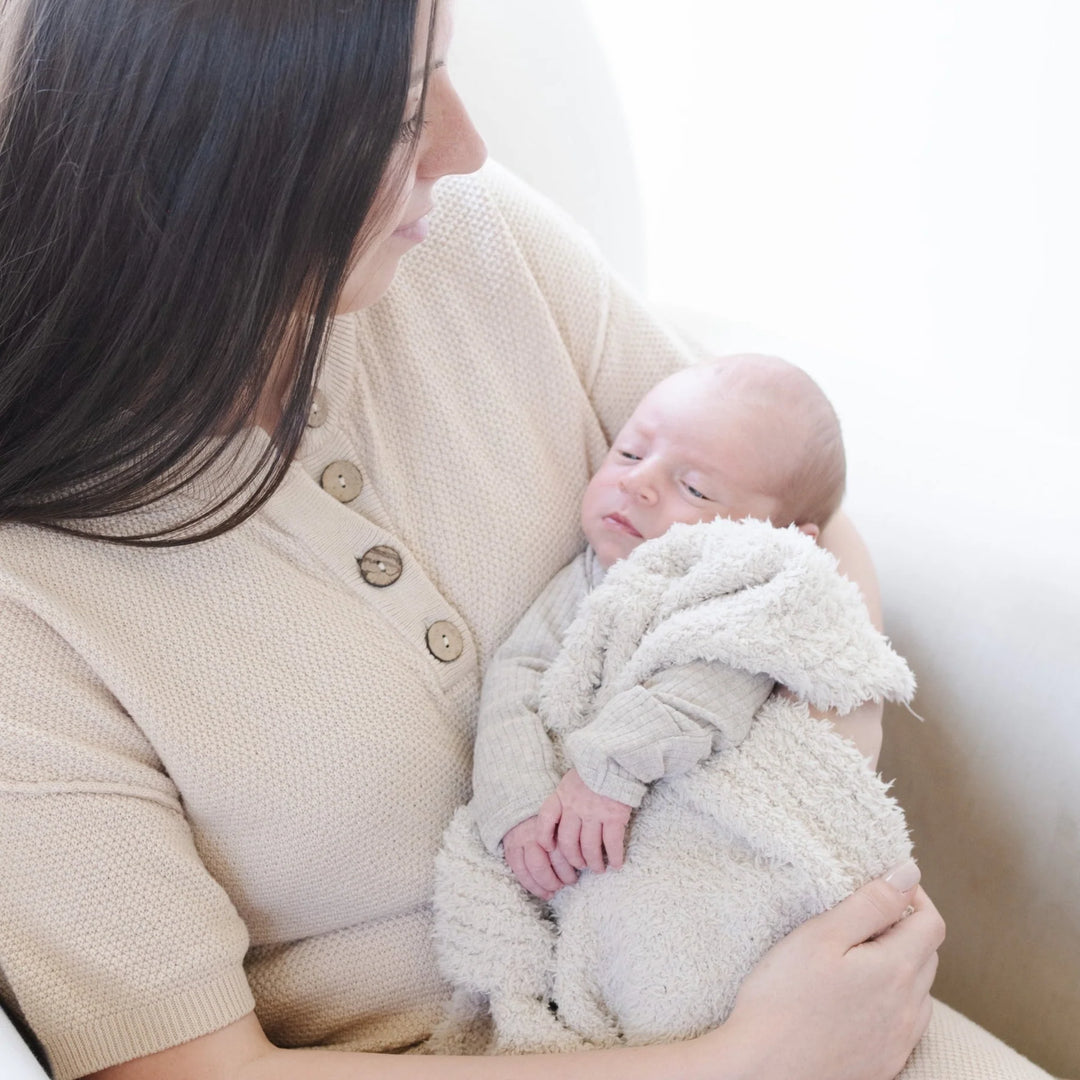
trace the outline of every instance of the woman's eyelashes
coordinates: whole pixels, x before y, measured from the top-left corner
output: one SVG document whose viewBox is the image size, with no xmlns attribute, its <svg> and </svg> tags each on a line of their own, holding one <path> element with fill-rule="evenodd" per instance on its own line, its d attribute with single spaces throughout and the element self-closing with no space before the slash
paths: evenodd
<svg viewBox="0 0 1080 1080">
<path fill-rule="evenodd" d="M 399 128 L 399 139 L 403 142 L 410 142 L 416 138 L 429 121 L 422 119 L 418 112 L 402 123 Z"/>
</svg>

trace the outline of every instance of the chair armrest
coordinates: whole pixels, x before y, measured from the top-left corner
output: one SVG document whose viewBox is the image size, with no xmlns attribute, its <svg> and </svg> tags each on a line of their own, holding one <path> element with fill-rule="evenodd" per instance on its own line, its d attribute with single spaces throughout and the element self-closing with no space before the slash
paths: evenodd
<svg viewBox="0 0 1080 1080">
<path fill-rule="evenodd" d="M 48 1074 L 41 1066 L 4 1010 L 0 1007 L 0 1076 L 5 1080 L 48 1080 Z"/>
</svg>

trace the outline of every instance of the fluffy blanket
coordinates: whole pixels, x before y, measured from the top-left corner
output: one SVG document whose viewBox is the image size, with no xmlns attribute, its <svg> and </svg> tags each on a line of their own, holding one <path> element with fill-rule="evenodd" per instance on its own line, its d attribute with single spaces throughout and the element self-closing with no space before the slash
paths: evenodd
<svg viewBox="0 0 1080 1080">
<path fill-rule="evenodd" d="M 588 721 L 608 698 L 667 669 L 703 659 L 770 675 L 796 697 L 775 691 L 757 713 L 746 735 L 690 773 L 654 783 L 632 820 L 624 869 L 599 875 L 586 872 L 546 906 L 520 888 L 503 861 L 490 855 L 479 840 L 469 806 L 459 811 L 447 831 L 436 873 L 436 935 L 443 971 L 457 988 L 451 1014 L 433 1041 L 432 1050 L 518 1052 L 668 1041 L 697 1035 L 725 1019 L 741 981 L 774 941 L 911 854 L 903 813 L 854 747 L 808 713 L 807 704 L 847 712 L 867 699 L 909 700 L 915 685 L 910 671 L 871 624 L 857 588 L 837 572 L 834 558 L 795 529 L 781 530 L 757 521 L 676 526 L 614 566 L 583 603 L 559 656 L 543 678 L 541 715 L 556 744 Z"/>
</svg>

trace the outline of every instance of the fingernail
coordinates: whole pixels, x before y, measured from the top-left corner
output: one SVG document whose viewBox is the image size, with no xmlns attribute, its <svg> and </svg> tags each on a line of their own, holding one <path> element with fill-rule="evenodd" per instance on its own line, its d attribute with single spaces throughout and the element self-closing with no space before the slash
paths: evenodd
<svg viewBox="0 0 1080 1080">
<path fill-rule="evenodd" d="M 886 874 L 884 880 L 900 892 L 906 892 L 918 884 L 921 878 L 921 871 L 914 860 L 910 860 L 895 867 Z"/>
</svg>

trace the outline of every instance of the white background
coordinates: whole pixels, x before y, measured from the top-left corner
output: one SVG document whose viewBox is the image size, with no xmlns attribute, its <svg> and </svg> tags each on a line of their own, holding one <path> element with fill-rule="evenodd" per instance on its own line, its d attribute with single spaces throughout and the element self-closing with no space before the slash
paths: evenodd
<svg viewBox="0 0 1080 1080">
<path fill-rule="evenodd" d="M 1005 428 L 1050 441 L 1074 433 L 1080 347 L 1080 153 L 1080 4 L 1069 0 L 666 0 L 587 0 L 625 106 L 645 212 L 649 293 L 658 301 L 717 311 L 871 365 L 898 389 L 933 390 L 966 416 L 993 418 Z"/>
</svg>

